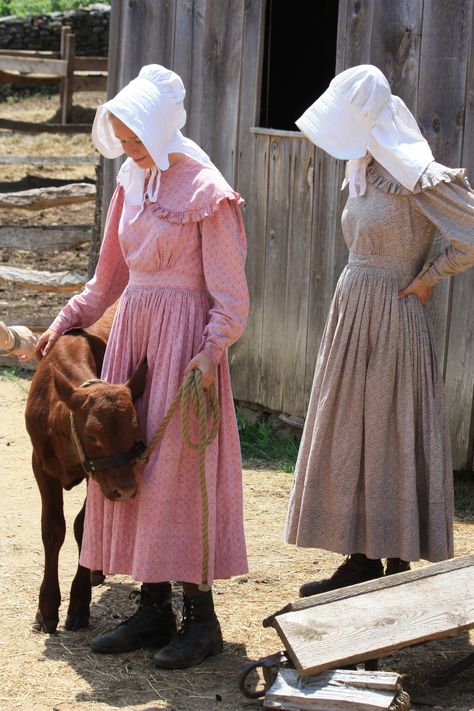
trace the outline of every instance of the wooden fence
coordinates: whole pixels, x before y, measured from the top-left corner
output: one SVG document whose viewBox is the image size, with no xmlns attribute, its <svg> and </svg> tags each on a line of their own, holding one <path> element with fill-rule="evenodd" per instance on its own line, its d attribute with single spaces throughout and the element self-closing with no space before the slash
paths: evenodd
<svg viewBox="0 0 474 711">
<path fill-rule="evenodd" d="M 70 27 L 64 26 L 61 32 L 61 41 L 60 52 L 40 52 L 17 50 L 0 50 L 0 83 L 36 85 L 60 85 L 60 102 L 61 126 L 71 124 L 73 97 L 75 91 L 85 90 L 106 91 L 108 58 L 98 57 L 76 57 L 75 52 L 75 36 L 71 31 Z M 0 128 L 9 128 L 19 130 L 42 130 L 57 131 L 59 126 L 11 121 L 1 119 Z M 85 126 L 83 130 L 89 130 L 90 126 Z M 78 131 L 77 125 L 71 129 Z"/>
<path fill-rule="evenodd" d="M 82 225 L 56 225 L 52 226 L 5 224 L 0 225 L 0 248 L 10 248 L 31 251 L 48 251 L 73 249 L 87 242 L 100 241 L 100 236 L 92 224 Z M 85 183 L 80 183 L 57 187 L 52 187 L 5 193 L 0 193 L 0 210 L 11 208 L 33 211 L 46 209 L 89 201 L 96 199 L 96 186 Z M 43 291 L 60 292 L 66 294 L 80 290 L 87 278 L 76 272 L 67 272 L 42 271 L 20 268 L 10 264 L 0 266 L 0 283 L 13 284 L 17 287 Z M 26 324 L 34 331 L 42 331 L 52 320 L 49 316 L 39 320 L 32 308 L 32 315 Z"/>
</svg>

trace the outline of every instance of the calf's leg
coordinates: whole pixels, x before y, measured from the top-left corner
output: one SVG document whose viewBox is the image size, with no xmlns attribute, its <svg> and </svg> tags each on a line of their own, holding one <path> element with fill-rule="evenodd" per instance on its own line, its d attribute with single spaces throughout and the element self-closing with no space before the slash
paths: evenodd
<svg viewBox="0 0 474 711">
<path fill-rule="evenodd" d="M 77 571 L 71 586 L 70 599 L 65 626 L 66 630 L 77 630 L 88 626 L 90 614 L 91 586 L 90 570 L 78 563 Z M 74 522 L 74 534 L 78 547 L 79 555 L 81 550 L 86 502 L 85 501 Z"/>
<path fill-rule="evenodd" d="M 32 465 L 35 477 L 40 491 L 42 503 L 41 528 L 45 559 L 44 573 L 39 595 L 39 606 L 36 615 L 36 626 L 41 631 L 52 633 L 56 631 L 59 618 L 58 613 L 61 601 L 61 597 L 58 578 L 58 564 L 59 552 L 65 538 L 65 522 L 63 510 L 63 492 L 60 483 L 55 479 L 44 472 L 37 456 L 34 453 Z"/>
</svg>

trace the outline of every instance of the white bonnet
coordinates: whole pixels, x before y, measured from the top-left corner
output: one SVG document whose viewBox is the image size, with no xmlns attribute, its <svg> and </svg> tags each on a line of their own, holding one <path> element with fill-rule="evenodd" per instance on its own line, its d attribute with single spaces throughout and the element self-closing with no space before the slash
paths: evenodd
<svg viewBox="0 0 474 711">
<path fill-rule="evenodd" d="M 126 124 L 143 142 L 158 168 L 165 171 L 169 166 L 167 149 L 173 134 L 183 127 L 186 121 L 186 113 L 184 106 L 185 89 L 181 79 L 177 74 L 159 65 L 149 65 L 142 68 L 137 78 L 133 80 L 112 99 L 100 106 L 97 110 L 92 130 L 92 140 L 97 149 L 107 158 L 116 158 L 124 152 L 120 142 L 115 136 L 109 118 L 109 112 Z"/>
<path fill-rule="evenodd" d="M 301 131 L 313 142 L 337 158 L 349 160 L 346 175 L 352 196 L 365 194 L 365 170 L 367 162 L 364 158 L 368 152 L 406 188 L 412 190 L 429 163 L 434 159 L 427 141 L 422 135 L 415 119 L 401 99 L 393 95 L 386 77 L 377 67 L 370 65 L 360 65 L 344 71 L 334 78 L 328 88 L 296 122 Z"/>
<path fill-rule="evenodd" d="M 129 127 L 142 142 L 155 163 L 148 185 L 149 191 L 149 199 L 153 202 L 157 202 L 161 171 L 169 168 L 168 154 L 174 152 L 182 152 L 206 166 L 213 166 L 209 157 L 197 144 L 183 136 L 180 130 L 186 122 L 186 112 L 184 106 L 185 90 L 182 80 L 176 73 L 157 64 L 143 66 L 138 75 L 115 96 L 97 109 L 92 129 L 92 140 L 96 148 L 107 158 L 116 158 L 124 153 L 123 147 L 114 133 L 110 119 L 111 113 Z M 144 187 L 146 171 L 139 166 L 129 157 L 123 164 L 118 176 L 119 181 L 125 189 L 125 199 L 130 204 L 141 205 L 139 216 L 144 204 Z"/>
</svg>

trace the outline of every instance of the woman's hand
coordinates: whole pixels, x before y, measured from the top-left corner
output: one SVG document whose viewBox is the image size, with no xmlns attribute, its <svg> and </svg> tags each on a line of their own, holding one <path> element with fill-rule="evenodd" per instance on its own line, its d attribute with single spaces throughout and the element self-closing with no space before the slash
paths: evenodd
<svg viewBox="0 0 474 711">
<path fill-rule="evenodd" d="M 430 297 L 433 289 L 434 288 L 424 284 L 424 282 L 417 276 L 407 287 L 399 292 L 399 298 L 404 298 L 410 295 L 416 295 L 421 302 L 425 307 Z"/>
<path fill-rule="evenodd" d="M 185 370 L 185 375 L 195 369 L 199 369 L 202 374 L 202 383 L 204 390 L 207 390 L 217 377 L 217 366 L 210 358 L 203 353 L 198 353 L 190 362 Z"/>
<path fill-rule="evenodd" d="M 46 356 L 49 351 L 59 337 L 61 335 L 52 329 L 48 329 L 40 336 L 37 342 L 34 352 L 34 356 L 37 361 L 41 361 L 44 356 Z"/>
<path fill-rule="evenodd" d="M 20 361 L 27 361 L 33 357 L 34 349 L 36 342 L 36 338 L 29 328 L 22 326 L 15 326 L 11 327 L 18 337 L 20 341 L 20 345 L 15 348 L 15 339 L 10 329 L 2 322 L 0 322 L 0 344 L 1 348 L 7 350 L 9 355 L 16 355 Z"/>
</svg>

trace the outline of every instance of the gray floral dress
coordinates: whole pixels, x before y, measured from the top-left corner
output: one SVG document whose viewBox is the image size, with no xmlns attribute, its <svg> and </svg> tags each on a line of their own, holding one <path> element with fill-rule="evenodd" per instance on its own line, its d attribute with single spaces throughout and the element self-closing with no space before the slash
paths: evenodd
<svg viewBox="0 0 474 711">
<path fill-rule="evenodd" d="M 420 271 L 424 282 L 431 286 L 474 265 L 474 194 L 462 171 L 431 163 L 411 193 L 373 160 L 367 169 L 367 190 L 363 196 L 348 199 L 342 217 L 343 233 L 350 252 L 349 261 L 339 280 L 320 347 L 310 401 L 291 494 L 286 531 L 286 541 L 305 547 L 323 548 L 344 554 L 364 553 L 371 558 L 397 557 L 412 561 L 423 558 L 434 562 L 453 555 L 453 494 L 451 457 L 443 382 L 434 351 L 432 330 L 425 308 L 414 294 L 400 301 L 398 294 Z M 427 265 L 426 261 L 437 229 L 449 240 L 449 247 Z"/>
</svg>

